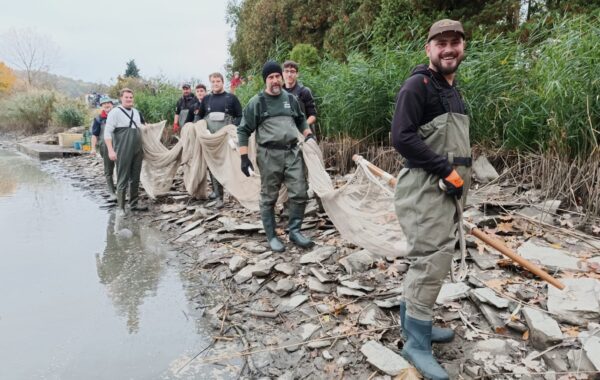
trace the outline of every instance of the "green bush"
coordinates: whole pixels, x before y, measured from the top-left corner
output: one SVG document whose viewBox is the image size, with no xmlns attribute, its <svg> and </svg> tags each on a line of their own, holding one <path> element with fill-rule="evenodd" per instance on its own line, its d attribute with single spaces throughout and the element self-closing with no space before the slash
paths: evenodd
<svg viewBox="0 0 600 380">
<path fill-rule="evenodd" d="M 296 44 L 290 54 L 290 59 L 298 63 L 302 67 L 304 68 L 318 64 L 319 60 L 317 49 L 313 46 L 309 44 Z"/>
<path fill-rule="evenodd" d="M 57 104 L 53 113 L 53 124 L 59 127 L 68 128 L 85 125 L 88 118 L 88 114 L 86 106 L 80 102 L 68 99 L 64 99 Z"/>
<path fill-rule="evenodd" d="M 171 85 L 164 83 L 162 83 L 157 85 L 150 90 L 138 92 L 135 93 L 135 106 L 143 115 L 147 123 L 155 123 L 166 119 L 168 123 L 172 123 L 174 116 L 177 101 L 181 96 L 181 90 Z"/>
<path fill-rule="evenodd" d="M 57 100 L 57 95 L 55 92 L 46 90 L 33 90 L 25 92 L 20 92 L 2 100 L 0 104 L 0 127 L 5 130 L 10 130 L 30 134 L 44 132 L 50 125 L 52 118 L 54 107 Z"/>
</svg>

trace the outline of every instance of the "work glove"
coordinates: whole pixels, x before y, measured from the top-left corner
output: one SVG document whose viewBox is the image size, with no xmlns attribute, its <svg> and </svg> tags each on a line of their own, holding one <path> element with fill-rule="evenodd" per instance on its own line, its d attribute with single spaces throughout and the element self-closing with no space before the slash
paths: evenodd
<svg viewBox="0 0 600 380">
<path fill-rule="evenodd" d="M 311 138 L 312 139 L 316 142 L 316 136 L 315 138 L 314 134 L 310 133 L 311 134 L 308 134 L 305 138 L 304 142 L 308 142 Z"/>
<path fill-rule="evenodd" d="M 178 123 L 174 123 L 173 127 L 173 131 L 174 133 L 178 133 L 180 129 L 180 127 Z"/>
<path fill-rule="evenodd" d="M 453 196 L 459 199 L 462 198 L 464 181 L 454 168 L 451 173 L 447 177 L 442 179 L 443 186 L 442 188 L 448 195 Z"/>
<path fill-rule="evenodd" d="M 254 170 L 253 166 L 249 158 L 248 159 L 248 154 L 242 154 L 241 157 L 241 171 L 248 177 L 251 175 L 249 170 Z"/>
</svg>

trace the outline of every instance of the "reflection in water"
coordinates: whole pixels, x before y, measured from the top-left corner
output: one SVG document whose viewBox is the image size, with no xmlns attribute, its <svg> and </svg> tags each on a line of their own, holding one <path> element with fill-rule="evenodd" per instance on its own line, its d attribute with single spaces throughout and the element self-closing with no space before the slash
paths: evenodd
<svg viewBox="0 0 600 380">
<path fill-rule="evenodd" d="M 156 296 L 159 281 L 165 270 L 164 266 L 166 250 L 161 243 L 159 238 L 152 229 L 142 227 L 131 217 L 116 216 L 115 213 L 111 213 L 106 232 L 106 246 L 102 256 L 96 254 L 96 263 L 98 275 L 101 283 L 107 287 L 107 291 L 119 315 L 127 317 L 128 333 L 135 333 L 139 332 L 139 309 L 146 297 Z"/>
<path fill-rule="evenodd" d="M 30 161 L 25 160 L 19 155 L 15 153 L 0 150 L 0 197 L 7 197 L 13 195 L 16 191 L 19 184 L 32 184 L 47 183 L 49 182 L 47 177 L 40 174 L 38 167 Z"/>
</svg>

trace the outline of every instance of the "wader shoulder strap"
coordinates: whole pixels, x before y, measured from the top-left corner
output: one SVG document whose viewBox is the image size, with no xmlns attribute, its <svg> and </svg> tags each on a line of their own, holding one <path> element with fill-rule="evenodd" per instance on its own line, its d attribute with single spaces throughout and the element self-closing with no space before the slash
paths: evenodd
<svg viewBox="0 0 600 380">
<path fill-rule="evenodd" d="M 230 93 L 226 93 L 225 111 L 224 112 L 229 115 L 230 115 L 230 110 L 233 109 L 233 98 L 231 94 Z"/>
<path fill-rule="evenodd" d="M 129 127 L 130 129 L 134 124 L 137 129 L 138 127 L 138 126 L 133 119 L 135 111 L 134 112 L 133 108 L 130 116 L 122 107 L 117 107 L 129 118 L 130 122 Z"/>
<path fill-rule="evenodd" d="M 446 113 L 448 113 L 452 112 L 448 98 L 445 95 L 440 83 L 437 80 L 432 73 L 429 76 L 430 79 L 432 84 L 436 90 L 440 99 L 440 101 Z"/>
<path fill-rule="evenodd" d="M 205 103 L 205 112 L 207 116 L 211 111 L 212 99 L 212 94 L 207 94 L 203 100 L 204 105 Z"/>
<path fill-rule="evenodd" d="M 266 101 L 266 97 L 262 91 L 260 94 L 259 92 L 259 121 L 257 125 L 257 127 L 261 125 L 270 115 L 269 115 Z"/>
<path fill-rule="evenodd" d="M 259 96 L 259 121 L 257 125 L 257 127 L 261 125 L 266 119 L 270 117 L 268 110 L 266 101 L 266 97 L 263 92 L 260 92 L 258 96 Z M 290 105 L 290 116 L 294 115 L 291 109 L 291 105 L 293 104 L 293 100 L 294 96 L 290 93 L 288 93 L 288 101 Z"/>
</svg>

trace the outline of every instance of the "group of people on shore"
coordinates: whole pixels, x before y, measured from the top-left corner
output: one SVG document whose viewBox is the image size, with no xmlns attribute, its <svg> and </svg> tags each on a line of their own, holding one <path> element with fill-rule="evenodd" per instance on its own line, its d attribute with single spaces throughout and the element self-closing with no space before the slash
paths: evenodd
<svg viewBox="0 0 600 380">
<path fill-rule="evenodd" d="M 452 329 L 433 327 L 433 307 L 443 282 L 450 270 L 456 243 L 458 214 L 455 199 L 465 200 L 471 172 L 471 151 L 469 137 L 469 119 L 465 104 L 456 85 L 456 71 L 464 58 L 465 34 L 461 22 L 446 19 L 435 22 L 430 29 L 424 49 L 430 63 L 417 66 L 402 86 L 398 94 L 391 127 L 392 145 L 407 161 L 399 174 L 394 198 L 395 212 L 408 242 L 408 254 L 411 264 L 405 278 L 403 298 L 400 308 L 400 318 L 405 341 L 402 353 L 426 378 L 437 380 L 448 379 L 448 374 L 432 355 L 432 343 L 450 342 L 454 336 Z M 189 127 L 186 122 L 205 119 L 212 134 L 229 124 L 237 125 L 238 145 L 242 172 L 249 177 L 254 167 L 247 153 L 250 134 L 255 133 L 257 148 L 256 162 L 260 168 L 261 184 L 260 215 L 270 249 L 282 253 L 286 247 L 276 234 L 274 208 L 282 185 L 287 186 L 289 198 L 289 240 L 302 248 L 309 248 L 315 243 L 301 233 L 308 189 L 300 144 L 316 142 L 315 126 L 317 114 L 312 93 L 298 82 L 298 63 L 285 61 L 283 67 L 275 61 L 267 61 L 262 68 L 264 90 L 252 97 L 244 109 L 235 95 L 224 91 L 222 74 L 216 73 L 210 75 L 211 92 L 206 95 L 206 88 L 199 84 L 193 97 L 189 83 L 182 86 L 182 98 L 178 101 L 174 123 L 174 131 Z M 144 119 L 133 106 L 133 91 L 124 88 L 121 92 L 121 106 L 114 109 L 106 102 L 102 103 L 103 113 L 94 123 L 94 135 L 105 161 L 105 176 L 112 181 L 113 161 L 117 163 L 117 184 L 107 184 L 117 200 L 119 210 L 125 210 L 125 192 L 129 186 L 129 206 L 131 210 L 143 210 L 137 198 L 142 157 L 140 129 Z M 211 198 L 222 200 L 223 190 L 213 176 Z"/>
</svg>

